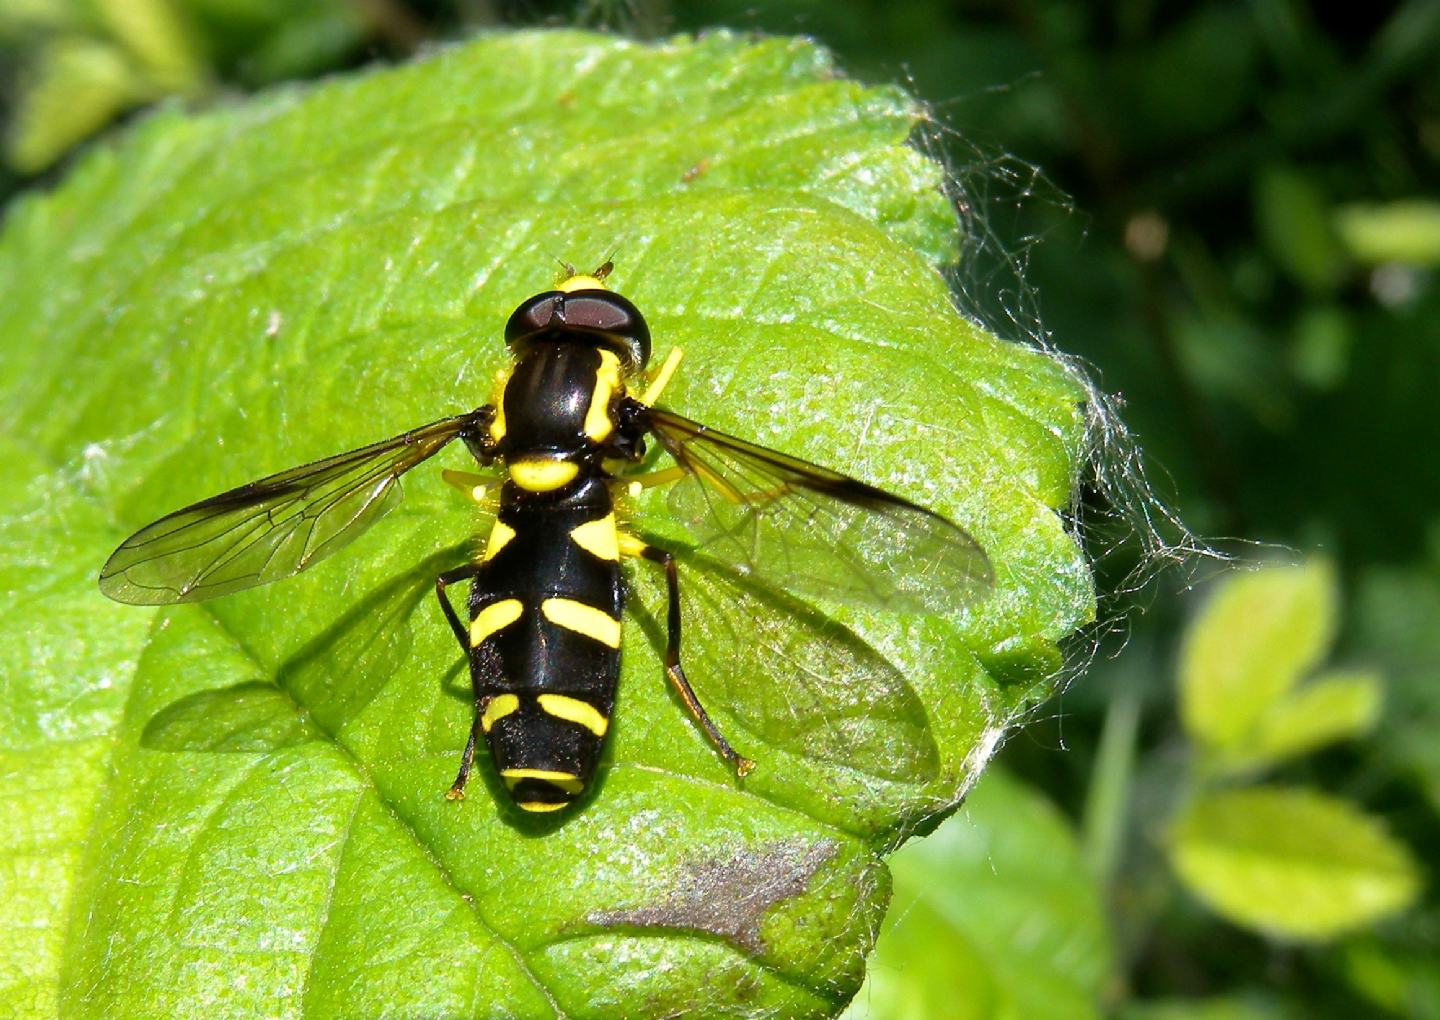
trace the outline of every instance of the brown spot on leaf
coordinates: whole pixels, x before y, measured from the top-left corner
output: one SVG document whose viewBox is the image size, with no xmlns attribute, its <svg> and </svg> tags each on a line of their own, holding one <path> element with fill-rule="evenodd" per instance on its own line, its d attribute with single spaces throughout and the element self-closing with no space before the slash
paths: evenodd
<svg viewBox="0 0 1440 1020">
<path fill-rule="evenodd" d="M 625 909 L 590 912 L 586 921 L 602 927 L 670 928 L 697 931 L 721 937 L 756 955 L 764 951 L 759 927 L 772 906 L 804 892 L 817 871 L 836 854 L 834 841 L 778 840 L 756 850 L 742 850 L 727 858 L 699 858 L 683 868 L 670 890 L 654 903 Z"/>
</svg>

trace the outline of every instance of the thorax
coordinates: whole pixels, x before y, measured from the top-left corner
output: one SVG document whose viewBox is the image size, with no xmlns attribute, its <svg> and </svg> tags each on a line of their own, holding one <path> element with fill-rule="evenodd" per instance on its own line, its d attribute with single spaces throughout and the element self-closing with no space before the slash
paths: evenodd
<svg viewBox="0 0 1440 1020">
<path fill-rule="evenodd" d="M 576 460 L 597 452 L 614 431 L 614 407 L 625 391 L 616 354 L 594 346 L 570 343 L 537 343 L 522 355 L 503 384 L 491 433 L 497 454 L 510 465 L 531 459 Z"/>
</svg>

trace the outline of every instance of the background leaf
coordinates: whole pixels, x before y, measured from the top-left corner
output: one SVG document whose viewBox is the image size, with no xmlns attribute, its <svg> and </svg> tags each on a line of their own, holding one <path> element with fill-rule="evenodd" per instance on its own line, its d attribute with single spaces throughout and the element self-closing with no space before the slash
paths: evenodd
<svg viewBox="0 0 1440 1020">
<path fill-rule="evenodd" d="M 1336 223 L 1340 236 L 1354 257 L 1362 262 L 1377 264 L 1392 261 L 1424 266 L 1440 265 L 1440 202 L 1422 199 L 1415 199 L 1379 205 L 1358 203 L 1341 208 L 1336 215 Z"/>
<path fill-rule="evenodd" d="M 966 801 L 964 809 L 925 839 L 905 848 L 891 860 L 894 883 L 891 913 L 871 961 L 869 978 L 845 1016 L 846 1020 L 898 1020 L 945 1016 L 955 1018 L 1098 1018 L 1102 982 L 1110 965 L 1111 950 L 1097 886 L 1084 864 L 1069 824 L 1046 800 L 1024 784 L 1000 772 L 991 771 Z"/>
<path fill-rule="evenodd" d="M 727 1015 L 831 1013 L 854 992 L 884 905 L 884 850 L 958 801 L 1015 715 L 1049 691 L 1057 642 L 1094 615 L 1090 573 L 1060 519 L 1085 445 L 1080 387 L 1053 361 L 991 338 L 955 311 L 937 267 L 957 252 L 939 167 L 904 144 L 922 114 L 905 94 L 842 80 L 813 43 L 715 35 L 650 47 L 568 32 L 486 37 L 411 66 L 278 91 L 199 116 L 164 110 L 80 162 L 59 189 L 11 205 L 0 242 L 0 378 L 4 378 L 4 491 L 3 858 L 26 894 L 5 897 L 6 1001 L 68 1016 L 182 1013 L 199 1001 L 215 1012 L 288 1014 Z M 94 590 L 94 573 L 119 538 L 159 514 L 254 476 L 373 440 L 485 400 L 503 356 L 498 325 L 519 301 L 551 282 L 554 256 L 594 264 L 615 250 L 617 286 L 644 308 L 660 345 L 682 343 L 690 357 L 666 399 L 699 419 L 888 486 L 954 516 L 983 543 L 997 569 L 996 592 L 964 620 L 847 614 L 841 623 L 908 684 L 900 723 L 929 733 L 936 757 L 894 779 L 752 740 L 758 770 L 740 787 L 668 694 L 645 622 L 655 602 L 637 597 L 610 746 L 592 799 L 553 822 L 517 816 L 485 768 L 464 805 L 443 800 L 468 724 L 468 680 L 426 590 L 436 572 L 457 562 L 477 519 L 430 471 L 409 480 L 406 504 L 348 551 L 297 580 L 203 605 L 153 611 L 109 604 Z M 646 527 L 667 527 L 662 493 L 635 508 Z M 716 705 L 722 728 L 744 732 L 743 711 Z"/>
<path fill-rule="evenodd" d="M 1379 718 L 1383 687 L 1380 677 L 1374 673 L 1329 673 L 1315 678 L 1277 702 L 1260 720 L 1253 734 L 1253 743 L 1238 751 L 1236 764 L 1242 767 L 1269 765 L 1315 750 L 1337 740 L 1361 735 L 1372 727 Z"/>
<path fill-rule="evenodd" d="M 1172 833 L 1171 859 L 1180 877 L 1193 892 L 1230 920 L 1276 935 L 1297 938 L 1328 938 L 1405 908 L 1420 891 L 1417 867 L 1407 848 L 1384 832 L 1383 827 L 1344 801 L 1306 790 L 1263 787 L 1200 795 L 1179 818 Z"/>
<path fill-rule="evenodd" d="M 1229 579 L 1215 592 L 1187 632 L 1180 657 L 1181 713 L 1187 732 L 1207 750 L 1221 755 L 1244 756 L 1260 721 L 1322 658 L 1333 639 L 1336 612 L 1333 573 L 1326 564 L 1316 561 L 1301 567 L 1272 567 Z"/>
</svg>

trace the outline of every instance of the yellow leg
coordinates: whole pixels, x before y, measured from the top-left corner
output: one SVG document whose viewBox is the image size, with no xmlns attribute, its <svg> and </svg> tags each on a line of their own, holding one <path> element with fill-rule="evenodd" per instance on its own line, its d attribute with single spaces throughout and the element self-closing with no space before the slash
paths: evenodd
<svg viewBox="0 0 1440 1020">
<path fill-rule="evenodd" d="M 624 478 L 627 494 L 633 498 L 639 495 L 644 489 L 666 484 L 676 481 L 685 476 L 684 470 L 677 466 Z"/>
<path fill-rule="evenodd" d="M 641 397 L 640 402 L 647 406 L 653 406 L 660 397 L 673 376 L 683 356 L 683 350 L 677 347 L 671 349 L 660 369 Z"/>
<path fill-rule="evenodd" d="M 441 474 L 444 481 L 458 489 L 476 503 L 484 503 L 488 486 L 494 481 L 492 477 L 475 473 L 442 468 Z"/>
</svg>

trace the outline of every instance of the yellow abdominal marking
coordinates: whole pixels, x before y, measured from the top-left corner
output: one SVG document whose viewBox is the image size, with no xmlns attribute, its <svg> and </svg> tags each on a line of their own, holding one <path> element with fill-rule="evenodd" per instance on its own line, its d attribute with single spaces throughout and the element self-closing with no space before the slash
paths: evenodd
<svg viewBox="0 0 1440 1020">
<path fill-rule="evenodd" d="M 579 525 L 570 532 L 570 537 L 575 544 L 599 559 L 607 561 L 615 561 L 619 559 L 619 552 L 615 516 L 611 513 L 605 517 Z"/>
<path fill-rule="evenodd" d="M 507 788 L 512 789 L 523 779 L 533 779 L 547 782 L 568 794 L 573 795 L 580 793 L 584 788 L 584 784 L 576 774 L 567 772 L 524 768 L 513 768 L 500 771 L 501 777 L 506 784 Z"/>
<path fill-rule="evenodd" d="M 511 479 L 521 488 L 534 492 L 545 492 L 560 488 L 572 481 L 578 473 L 578 465 L 568 461 L 548 460 L 523 460 L 512 463 L 508 466 Z"/>
<path fill-rule="evenodd" d="M 569 806 L 567 802 L 554 802 L 530 801 L 528 802 L 517 802 L 518 807 L 528 812 L 550 812 L 559 810 Z"/>
<path fill-rule="evenodd" d="M 519 619 L 523 611 L 522 603 L 517 599 L 512 598 L 499 601 L 486 606 L 477 614 L 470 627 L 471 647 L 476 647 L 493 634 Z"/>
<path fill-rule="evenodd" d="M 547 598 L 541 604 L 541 613 L 549 621 L 565 629 L 579 633 L 611 648 L 619 649 L 621 637 L 621 622 L 602 610 L 571 599 L 561 598 Z"/>
<path fill-rule="evenodd" d="M 482 562 L 487 562 L 491 560 L 514 538 L 516 533 L 513 528 L 496 519 L 492 527 Z"/>
<path fill-rule="evenodd" d="M 580 725 L 599 737 L 603 737 L 608 729 L 608 719 L 592 705 L 579 699 L 563 695 L 545 693 L 537 696 L 539 707 L 549 715 Z"/>
<path fill-rule="evenodd" d="M 619 358 L 613 351 L 599 350 L 601 364 L 596 373 L 596 381 L 583 426 L 585 435 L 594 442 L 601 442 L 612 433 L 614 425 L 610 412 L 610 404 L 615 394 L 621 387 Z"/>
<path fill-rule="evenodd" d="M 516 711 L 520 705 L 517 695 L 508 693 L 495 696 L 489 699 L 480 719 L 483 731 L 489 733 L 494 724 L 500 719 Z"/>
</svg>

